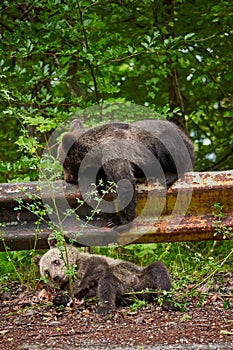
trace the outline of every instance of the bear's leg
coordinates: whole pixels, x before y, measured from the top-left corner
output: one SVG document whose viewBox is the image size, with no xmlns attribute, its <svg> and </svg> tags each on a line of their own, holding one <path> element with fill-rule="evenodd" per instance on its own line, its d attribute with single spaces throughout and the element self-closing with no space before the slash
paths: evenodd
<svg viewBox="0 0 233 350">
<path fill-rule="evenodd" d="M 55 295 L 53 299 L 53 302 L 54 306 L 67 306 L 68 303 L 71 302 L 72 298 L 71 297 L 70 284 L 68 281 L 64 286 L 63 284 L 62 290 L 59 290 Z M 73 282 L 73 291 L 74 293 L 76 289 L 77 290 L 79 283 L 80 282 L 76 280 L 74 281 Z"/>
<path fill-rule="evenodd" d="M 147 289 L 147 288 L 151 290 L 170 290 L 171 286 L 171 282 L 166 268 L 164 264 L 158 261 L 157 261 L 145 267 L 138 275 L 137 274 L 138 279 L 136 284 L 134 288 L 134 290 L 138 292 Z M 156 296 L 154 293 L 144 293 L 137 296 L 142 299 L 146 299 L 150 301 Z"/>
<path fill-rule="evenodd" d="M 87 264 L 86 262 L 86 269 L 84 275 L 76 286 L 74 283 L 73 293 L 76 298 L 80 299 L 84 297 L 92 290 L 98 289 L 97 288 L 99 281 L 102 277 L 102 276 L 106 275 L 107 268 L 107 264 L 105 260 L 103 258 L 99 257 L 92 256 L 90 255 L 88 262 Z"/>
<path fill-rule="evenodd" d="M 119 295 L 123 294 L 124 290 L 123 291 L 123 286 L 117 278 L 110 273 L 108 273 L 102 277 L 99 281 L 97 290 L 97 294 L 99 299 L 99 306 L 97 310 L 97 313 L 104 314 L 110 313 L 115 307 L 115 303 L 117 294 Z"/>
<path fill-rule="evenodd" d="M 147 273 L 152 282 L 153 286 L 152 288 L 155 288 L 163 290 L 170 290 L 171 288 L 171 280 L 167 270 L 164 264 L 159 261 L 156 261 L 144 268 L 145 272 L 146 275 Z"/>
<path fill-rule="evenodd" d="M 178 176 L 177 172 L 171 173 L 173 172 L 166 172 L 165 175 L 165 179 L 166 183 L 165 184 L 167 188 L 172 186 L 174 182 L 176 182 L 178 180 Z"/>
<path fill-rule="evenodd" d="M 170 277 L 166 268 L 164 264 L 158 261 L 155 261 L 143 269 L 140 275 L 139 280 L 143 285 L 144 290 L 146 288 L 156 289 L 161 290 L 166 290 L 166 291 L 170 290 L 171 286 L 171 282 Z"/>
<path fill-rule="evenodd" d="M 144 268 L 138 276 L 138 282 L 135 287 L 135 291 L 140 291 L 147 288 L 154 290 L 162 290 L 169 291 L 171 288 L 171 282 L 170 277 L 166 268 L 164 264 L 158 261 L 157 261 Z M 173 302 L 167 300 L 163 300 L 162 307 L 164 310 L 169 311 L 167 310 L 176 311 L 180 309 L 175 306 Z M 156 295 L 151 293 L 147 293 L 139 295 L 139 299 L 140 298 L 146 299 L 151 302 Z"/>
<path fill-rule="evenodd" d="M 136 215 L 136 205 L 135 184 L 135 180 L 132 169 L 131 164 L 127 160 L 123 159 L 114 159 L 104 164 L 104 170 L 106 174 L 107 179 L 117 185 L 116 191 L 118 196 L 117 198 L 116 215 L 115 217 L 116 221 L 116 225 L 125 225 L 132 222 Z"/>
</svg>

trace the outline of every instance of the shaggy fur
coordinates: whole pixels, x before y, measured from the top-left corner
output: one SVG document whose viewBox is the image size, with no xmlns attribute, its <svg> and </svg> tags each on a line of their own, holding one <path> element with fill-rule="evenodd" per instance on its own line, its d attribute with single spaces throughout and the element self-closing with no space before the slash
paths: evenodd
<svg viewBox="0 0 233 350">
<path fill-rule="evenodd" d="M 67 182 L 77 182 L 82 180 L 88 185 L 94 182 L 98 183 L 98 179 L 102 178 L 106 182 L 107 180 L 120 185 L 117 191 L 119 212 L 116 216 L 116 225 L 123 225 L 132 222 L 136 215 L 136 207 L 135 184 L 138 179 L 143 177 L 150 178 L 156 178 L 163 184 L 168 187 L 170 186 L 187 171 L 192 170 L 194 159 L 194 149 L 192 143 L 182 130 L 181 130 L 174 124 L 167 121 L 157 120 L 143 120 L 131 124 L 121 123 L 111 123 L 103 125 L 87 130 L 83 129 L 82 124 L 78 121 L 73 121 L 71 128 L 71 132 L 64 135 L 58 150 L 58 158 L 63 166 L 64 172 L 64 177 Z"/>
<path fill-rule="evenodd" d="M 127 261 L 79 252 L 76 248 L 71 245 L 66 245 L 66 253 L 62 252 L 51 243 L 50 250 L 44 254 L 41 258 L 37 257 L 35 262 L 39 265 L 41 276 L 47 278 L 49 282 L 58 286 L 63 290 L 69 291 L 69 286 L 68 275 L 66 274 L 67 266 L 75 266 L 77 279 L 75 279 L 73 287 L 73 293 L 75 297 L 79 299 L 86 296 L 95 295 L 98 297 L 99 301 L 98 313 L 108 313 L 115 308 L 116 297 L 122 295 L 127 292 L 134 291 L 141 291 L 145 289 L 165 290 L 168 291 L 171 287 L 170 277 L 164 264 L 157 261 L 145 267 L 141 267 Z M 59 292 L 54 299 L 54 305 L 66 305 L 69 299 L 66 294 Z M 145 294 L 145 298 L 150 298 L 151 296 Z"/>
</svg>

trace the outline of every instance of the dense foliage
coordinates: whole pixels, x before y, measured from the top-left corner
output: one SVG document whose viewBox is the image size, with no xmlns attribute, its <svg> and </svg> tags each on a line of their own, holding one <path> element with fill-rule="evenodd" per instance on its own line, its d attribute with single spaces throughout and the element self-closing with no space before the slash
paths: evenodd
<svg viewBox="0 0 233 350">
<path fill-rule="evenodd" d="M 130 102 L 145 106 L 164 115 L 189 131 L 196 145 L 196 170 L 233 169 L 233 164 L 232 69 L 233 53 L 231 49 L 232 45 L 233 4 L 229 1 L 215 0 L 202 1 L 198 0 L 118 1 L 38 0 L 34 1 L 2 0 L 0 7 L 0 99 L 1 142 L 0 153 L 0 181 L 33 180 L 37 178 L 37 166 L 38 158 L 49 135 L 57 126 L 69 116 L 88 107 L 109 102 Z"/>
</svg>

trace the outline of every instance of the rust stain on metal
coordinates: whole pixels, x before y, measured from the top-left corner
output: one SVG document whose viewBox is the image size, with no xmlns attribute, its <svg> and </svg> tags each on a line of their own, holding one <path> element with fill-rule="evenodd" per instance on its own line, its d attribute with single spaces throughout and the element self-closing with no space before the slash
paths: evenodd
<svg viewBox="0 0 233 350">
<path fill-rule="evenodd" d="M 229 171 L 201 173 L 195 172 L 186 174 L 183 178 L 179 180 L 168 190 L 159 184 L 155 183 L 148 185 L 142 184 L 138 184 L 136 188 L 137 194 L 137 213 L 139 217 L 146 204 L 150 203 L 142 219 L 136 220 L 130 230 L 126 232 L 119 232 L 118 237 L 119 244 L 128 244 L 128 242 L 142 243 L 196 240 L 221 239 L 221 235 L 214 236 L 215 228 L 213 225 L 214 218 L 212 214 L 212 208 L 215 203 L 220 203 L 223 207 L 224 218 L 221 224 L 228 228 L 233 227 L 233 170 Z M 28 249 L 38 236 L 39 240 L 37 246 L 39 248 L 46 246 L 46 237 L 50 231 L 48 226 L 41 226 L 39 233 L 35 224 L 36 216 L 24 208 L 19 212 L 14 210 L 17 205 L 17 199 L 21 198 L 24 203 L 31 203 L 33 199 L 41 197 L 41 184 L 36 182 L 28 183 L 16 183 L 0 184 L 0 221 L 5 227 L 1 226 L 2 236 L 11 249 Z M 57 206 L 63 200 L 64 194 L 66 199 L 70 204 L 74 205 L 77 198 L 81 198 L 80 192 L 77 186 L 61 182 L 58 183 L 54 182 L 51 187 L 57 188 L 54 193 Z M 84 233 L 90 236 L 100 234 L 110 234 L 111 229 L 104 227 L 98 229 L 99 233 L 94 229 Z M 45 190 L 43 194 L 47 199 L 51 196 L 50 192 Z M 84 205 L 83 212 L 91 209 Z M 4 249 L 2 243 L 0 238 L 0 250 Z M 165 203 L 160 213 L 158 210 L 163 203 Z M 188 209 L 183 214 L 182 211 L 184 207 Z"/>
</svg>

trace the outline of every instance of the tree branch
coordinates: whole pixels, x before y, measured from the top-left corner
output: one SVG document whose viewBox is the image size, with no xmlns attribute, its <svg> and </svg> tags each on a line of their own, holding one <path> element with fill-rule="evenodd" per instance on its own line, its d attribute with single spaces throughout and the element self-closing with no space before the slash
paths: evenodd
<svg viewBox="0 0 233 350">
<path fill-rule="evenodd" d="M 83 33 L 85 45 L 86 50 L 88 51 L 89 47 L 87 35 L 84 24 L 83 18 L 83 14 L 78 0 L 76 0 L 76 2 L 78 6 L 80 18 L 80 21 Z M 99 104 L 99 99 L 98 86 L 97 81 L 95 75 L 94 69 L 89 60 L 88 62 L 88 66 L 89 64 L 92 80 L 93 80 L 94 88 L 96 99 L 97 104 Z"/>
</svg>

